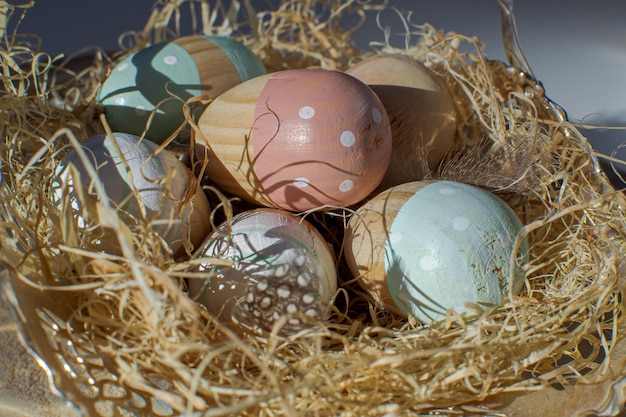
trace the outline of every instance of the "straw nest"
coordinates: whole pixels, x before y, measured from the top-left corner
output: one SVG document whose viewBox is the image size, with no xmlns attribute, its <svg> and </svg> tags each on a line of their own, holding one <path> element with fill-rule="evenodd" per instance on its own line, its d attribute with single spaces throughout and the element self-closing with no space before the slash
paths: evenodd
<svg viewBox="0 0 626 417">
<path fill-rule="evenodd" d="M 540 390 L 547 386 L 594 383 L 615 379 L 623 370 L 610 353 L 621 337 L 626 226 L 623 195 L 609 184 L 584 136 L 543 93 L 542 85 L 519 70 L 485 58 L 479 40 L 417 24 L 397 10 L 369 1 L 285 1 L 275 11 L 255 11 L 248 1 L 225 2 L 211 8 L 206 0 L 191 2 L 163 1 L 156 4 L 143 32 L 124 34 L 120 43 L 127 48 L 111 56 L 100 50 L 89 51 L 93 59 L 81 71 L 73 70 L 66 60 L 39 52 L 36 38 L 11 32 L 3 33 L 0 114 L 2 130 L 0 257 L 12 289 L 8 293 L 18 313 L 25 339 L 53 371 L 55 384 L 64 395 L 90 415 L 170 415 L 351 416 L 498 413 L 482 405 L 503 394 Z M 123 226 L 113 208 L 103 203 L 95 207 L 100 226 L 80 230 L 69 209 L 53 205 L 49 195 L 53 173 L 64 154 L 83 139 L 108 129 L 94 102 L 95 91 L 114 63 L 140 47 L 188 33 L 219 34 L 241 40 L 263 60 L 269 71 L 313 66 L 341 70 L 373 53 L 401 53 L 423 62 L 444 78 L 455 101 L 458 118 L 455 149 L 432 177 L 466 181 L 487 188 L 504 198 L 519 215 L 531 245 L 524 290 L 497 309 L 462 315 L 450 313 L 446 319 L 428 326 L 396 317 L 371 301 L 349 278 L 344 265 L 338 264 L 341 282 L 329 320 L 287 337 L 279 335 L 280 321 L 271 333 L 235 333 L 216 322 L 184 293 L 184 279 L 191 277 L 196 258 L 176 259 L 148 228 Z M 350 209 L 306 214 L 338 249 Z M 380 39 L 365 52 L 354 45 L 354 33 L 366 19 L 380 19 Z M 215 188 L 206 187 L 213 204 L 215 222 L 237 212 L 237 204 Z M 90 250 L 90 241 L 104 230 L 123 247 L 121 256 Z M 8 22 L 16 22 L 27 7 L 4 5 Z M 186 103 L 188 111 L 208 103 L 212 97 L 196 97 Z"/>
</svg>

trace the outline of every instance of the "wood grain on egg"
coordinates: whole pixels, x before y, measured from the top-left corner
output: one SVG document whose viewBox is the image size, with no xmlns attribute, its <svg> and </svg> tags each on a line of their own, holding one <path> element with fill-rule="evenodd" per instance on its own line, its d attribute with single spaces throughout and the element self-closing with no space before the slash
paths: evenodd
<svg viewBox="0 0 626 417">
<path fill-rule="evenodd" d="M 185 122 L 183 107 L 184 102 L 196 96 L 215 97 L 238 83 L 266 72 L 259 59 L 242 44 L 232 39 L 212 36 L 201 36 L 197 35 L 178 38 L 173 41 L 158 43 L 137 51 L 114 66 L 98 91 L 97 100 L 102 107 L 112 130 L 139 135 L 143 133 L 150 118 L 150 126 L 146 133 L 146 137 L 160 144 Z"/>
<path fill-rule="evenodd" d="M 221 188 L 243 198 L 266 206 L 298 211 L 330 206 L 347 206 L 357 203 L 371 193 L 380 182 L 389 163 L 391 152 L 391 129 L 384 107 L 372 90 L 363 83 L 348 75 L 335 71 L 305 69 L 276 72 L 252 79 L 231 89 L 212 102 L 199 119 L 200 135 L 196 136 L 197 154 L 202 158 L 208 158 L 207 175 Z"/>
<path fill-rule="evenodd" d="M 364 60 L 345 72 L 368 84 L 380 98 L 385 107 L 390 119 L 393 137 L 393 149 L 389 168 L 380 184 L 379 191 L 406 182 L 421 180 L 431 171 L 436 170 L 441 160 L 451 148 L 456 132 L 456 113 L 454 104 L 445 84 L 438 74 L 414 59 L 401 55 L 377 55 Z"/>
<path fill-rule="evenodd" d="M 345 258 L 353 274 L 360 277 L 360 284 L 378 300 L 388 306 L 390 310 L 403 315 L 410 315 L 425 323 L 445 317 L 447 310 L 467 311 L 466 303 L 473 303 L 489 309 L 499 306 L 506 297 L 521 291 L 525 272 L 511 259 L 525 260 L 528 253 L 528 242 L 522 239 L 519 253 L 513 253 L 515 242 L 522 225 L 514 211 L 498 197 L 477 187 L 450 181 L 417 181 L 390 188 L 359 208 L 350 220 L 344 243 Z"/>
<path fill-rule="evenodd" d="M 387 283 L 387 275 L 385 261 L 385 255 L 387 239 L 391 232 L 391 227 L 398 213 L 406 201 L 416 192 L 423 187 L 431 183 L 431 181 L 421 181 L 417 183 L 407 183 L 385 190 L 359 208 L 350 221 L 346 230 L 343 245 L 345 258 L 348 266 L 353 275 L 359 278 L 360 285 L 368 291 L 377 302 L 381 303 L 396 314 L 404 315 L 405 314 L 395 303 Z M 414 234 L 420 232 L 413 229 Z"/>
</svg>

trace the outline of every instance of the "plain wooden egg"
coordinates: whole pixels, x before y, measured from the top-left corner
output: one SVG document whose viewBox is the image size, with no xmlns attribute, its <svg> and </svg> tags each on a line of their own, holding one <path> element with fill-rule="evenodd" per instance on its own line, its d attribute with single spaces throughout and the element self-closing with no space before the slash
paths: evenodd
<svg viewBox="0 0 626 417">
<path fill-rule="evenodd" d="M 358 209 L 349 221 L 343 247 L 347 263 L 352 273 L 360 278 L 359 282 L 377 300 L 398 314 L 411 315 L 426 324 L 445 316 L 447 310 L 452 308 L 459 312 L 465 311 L 465 303 L 475 303 L 487 309 L 500 305 L 509 293 L 516 294 L 521 290 L 524 280 L 524 272 L 518 263 L 512 266 L 511 261 L 515 240 L 523 225 L 514 211 L 503 201 L 493 194 L 474 186 L 448 181 L 419 181 L 398 185 L 381 193 Z M 528 243 L 524 240 L 520 248 L 519 257 L 523 263 L 528 252 Z M 514 267 L 514 280 L 511 287 L 508 274 Z"/>
<path fill-rule="evenodd" d="M 145 129 L 152 111 L 157 108 L 145 137 L 160 144 L 184 123 L 183 102 L 195 96 L 215 97 L 237 84 L 266 72 L 259 58 L 240 42 L 225 37 L 195 35 L 183 37 L 171 41 L 154 44 L 138 51 L 117 63 L 103 83 L 97 94 L 97 102 L 102 106 L 106 119 L 112 130 L 126 132 L 140 136 Z"/>
<path fill-rule="evenodd" d="M 391 163 L 378 189 L 383 190 L 402 183 L 421 180 L 431 171 L 435 171 L 442 159 L 450 149 L 456 134 L 456 113 L 453 100 L 440 76 L 417 60 L 401 55 L 376 55 L 360 62 L 345 72 L 369 85 L 381 100 L 387 111 L 392 128 L 393 144 Z"/>
<path fill-rule="evenodd" d="M 86 207 L 101 199 L 96 183 L 102 186 L 108 200 L 118 212 L 121 219 L 128 224 L 152 224 L 153 228 L 175 253 L 185 246 L 199 246 L 210 231 L 210 211 L 207 197 L 196 182 L 191 181 L 193 173 L 168 150 L 158 150 L 158 145 L 146 139 L 123 133 L 114 133 L 112 138 L 104 134 L 91 137 L 80 143 L 86 159 L 74 148 L 65 155 L 58 166 L 53 186 L 55 202 L 68 201 L 83 227 L 90 227 L 90 223 L 97 219 L 87 219 Z M 102 242 L 104 247 L 111 248 L 110 242 Z M 95 171 L 96 177 L 92 178 L 89 169 Z M 63 199 L 66 192 L 69 198 Z"/>
<path fill-rule="evenodd" d="M 235 324 L 254 329 L 258 328 L 268 331 L 283 316 L 293 313 L 300 313 L 319 320 L 324 319 L 329 304 L 337 288 L 336 266 L 333 252 L 318 231 L 307 221 L 283 210 L 263 208 L 244 212 L 234 217 L 231 223 L 226 222 L 217 228 L 199 253 L 205 257 L 233 260 L 233 266 L 224 267 L 206 263 L 198 270 L 216 272 L 214 279 L 189 279 L 189 295 L 205 306 L 209 312 L 225 324 Z M 303 328 L 303 322 L 294 314 L 282 329 L 282 333 L 290 333 Z"/>
<path fill-rule="evenodd" d="M 378 186 L 387 168 L 391 154 L 391 130 L 384 106 L 369 87 L 355 78 L 337 71 L 314 69 L 299 69 L 282 71 L 260 76 L 235 86 L 210 103 L 197 122 L 202 133 L 196 137 L 197 156 L 208 159 L 206 173 L 221 188 L 239 197 L 265 206 L 300 211 L 331 206 L 349 206 L 362 200 Z"/>
</svg>

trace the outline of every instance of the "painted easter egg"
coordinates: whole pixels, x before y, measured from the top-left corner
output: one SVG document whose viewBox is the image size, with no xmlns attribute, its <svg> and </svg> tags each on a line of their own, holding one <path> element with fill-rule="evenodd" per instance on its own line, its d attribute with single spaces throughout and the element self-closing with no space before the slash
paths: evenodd
<svg viewBox="0 0 626 417">
<path fill-rule="evenodd" d="M 431 171 L 435 170 L 446 153 L 450 151 L 456 132 L 456 112 L 452 98 L 440 76 L 417 60 L 401 55 L 376 55 L 360 62 L 345 72 L 368 84 L 381 100 L 389 116 L 393 137 L 391 162 L 378 190 L 383 190 L 402 183 L 421 180 Z"/>
<path fill-rule="evenodd" d="M 395 312 L 406 316 L 411 315 L 426 324 L 446 316 L 446 309 L 454 309 L 458 312 L 466 311 L 465 303 L 475 303 L 487 309 L 500 305 L 508 294 L 517 294 L 523 285 L 524 273 L 520 266 L 527 258 L 528 244 L 524 239 L 515 255 L 520 261 L 511 263 L 515 242 L 522 225 L 514 211 L 503 201 L 493 194 L 474 186 L 448 181 L 419 181 L 398 185 L 383 192 L 359 208 L 350 220 L 344 240 L 345 258 L 352 273 L 360 278 L 359 282 L 372 296 Z M 510 270 L 514 279 L 510 282 Z"/>
<path fill-rule="evenodd" d="M 114 131 L 121 131 L 141 136 L 151 116 L 150 127 L 144 136 L 160 144 L 184 123 L 183 103 L 192 97 L 197 96 L 215 97 L 237 84 L 266 72 L 261 60 L 241 43 L 229 38 L 197 35 L 182 37 L 171 41 L 154 44 L 138 51 L 117 63 L 103 83 L 97 94 L 97 102 L 102 106 L 107 122 Z"/>
<path fill-rule="evenodd" d="M 384 106 L 369 87 L 355 78 L 340 72 L 320 69 L 295 69 L 263 75 L 235 86 L 210 103 L 197 122 L 202 133 L 195 137 L 197 147 L 196 154 L 201 158 L 208 158 L 207 175 L 224 190 L 242 198 L 265 206 L 300 211 L 331 206 L 349 206 L 362 200 L 378 186 L 387 168 L 391 154 L 391 130 Z"/>
<path fill-rule="evenodd" d="M 289 333 L 303 329 L 304 323 L 296 313 L 320 320 L 324 319 L 328 306 L 337 288 L 336 268 L 333 253 L 318 231 L 309 222 L 283 210 L 262 208 L 241 213 L 233 218 L 231 223 L 226 222 L 217 228 L 201 251 L 202 256 L 235 261 L 232 266 L 221 266 L 207 263 L 199 267 L 200 271 L 216 272 L 215 277 L 207 279 L 189 279 L 189 295 L 206 306 L 209 312 L 226 324 L 234 324 L 249 328 L 270 331 L 273 325 L 284 316 L 289 315 L 281 333 Z"/>
<path fill-rule="evenodd" d="M 194 174 L 168 150 L 158 150 L 157 144 L 130 134 L 114 133 L 112 138 L 104 134 L 91 137 L 81 143 L 82 156 L 75 147 L 67 153 L 58 166 L 53 186 L 54 197 L 57 202 L 67 201 L 78 217 L 80 226 L 89 227 L 98 219 L 89 219 L 90 206 L 105 196 L 99 193 L 98 187 L 102 189 L 122 220 L 129 225 L 150 225 L 175 253 L 190 245 L 199 246 L 210 230 L 210 211 L 207 197 L 196 182 L 192 180 Z M 101 242 L 103 247 L 111 249 L 111 242 Z"/>
</svg>

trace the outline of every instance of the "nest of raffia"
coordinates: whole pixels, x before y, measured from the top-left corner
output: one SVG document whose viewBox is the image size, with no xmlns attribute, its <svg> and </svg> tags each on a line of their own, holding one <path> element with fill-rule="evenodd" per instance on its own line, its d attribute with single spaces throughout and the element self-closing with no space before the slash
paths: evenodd
<svg viewBox="0 0 626 417">
<path fill-rule="evenodd" d="M 602 386 L 602 410 L 623 402 L 618 387 L 624 370 L 621 357 L 625 222 L 624 198 L 603 175 L 587 141 L 544 94 L 541 85 L 517 69 L 485 59 L 478 40 L 412 23 L 409 18 L 381 4 L 357 0 L 345 2 L 292 0 L 273 11 L 255 11 L 247 1 L 233 1 L 229 7 L 210 7 L 206 1 L 156 3 L 144 31 L 123 37 L 128 49 L 111 57 L 99 50 L 82 71 L 72 71 L 65 61 L 39 53 L 28 38 L 5 32 L 2 52 L 2 161 L 0 255 L 7 279 L 6 292 L 17 313 L 25 341 L 46 364 L 59 391 L 88 415 L 234 415 L 337 416 L 442 414 L 496 414 L 530 392 Z M 184 294 L 183 278 L 189 277 L 198 259 L 176 261 L 146 227 L 137 231 L 122 225 L 113 209 L 104 204 L 96 207 L 101 226 L 120 242 L 123 256 L 88 250 L 89 231 L 78 231 L 67 209 L 52 205 L 48 192 L 54 171 L 64 153 L 82 139 L 107 130 L 94 103 L 94 91 L 116 61 L 137 48 L 189 32 L 231 36 L 247 44 L 271 70 L 316 66 L 340 70 L 372 53 L 391 52 L 412 56 L 443 75 L 459 111 L 456 148 L 433 177 L 463 180 L 488 188 L 506 199 L 519 214 L 531 246 L 524 291 L 496 310 L 449 316 L 428 327 L 393 316 L 360 292 L 339 264 L 341 286 L 329 320 L 287 338 L 277 332 L 237 335 L 220 325 Z M 364 20 L 386 17 L 407 43 L 393 47 L 393 32 L 385 30 L 367 53 L 356 48 L 352 34 Z M 339 242 L 349 210 L 309 214 L 333 243 Z M 237 207 L 216 189 L 206 190 L 216 202 L 214 216 L 225 218 Z M 188 109 L 210 102 L 210 96 L 189 100 Z M 22 10 L 10 7 L 8 16 L 15 20 Z"/>
</svg>

